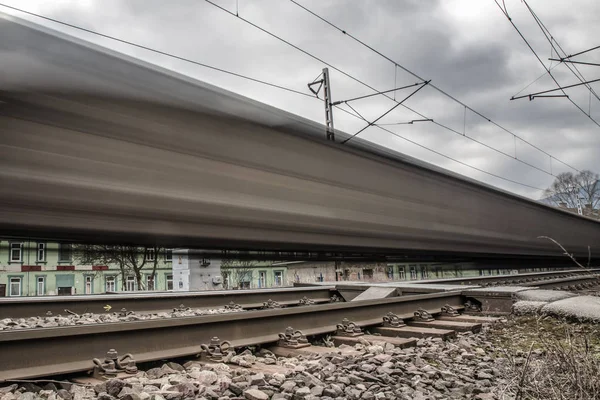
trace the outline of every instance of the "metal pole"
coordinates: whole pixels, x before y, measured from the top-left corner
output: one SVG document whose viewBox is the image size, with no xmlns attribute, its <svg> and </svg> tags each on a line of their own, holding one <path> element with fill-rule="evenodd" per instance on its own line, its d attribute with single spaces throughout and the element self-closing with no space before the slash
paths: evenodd
<svg viewBox="0 0 600 400">
<path fill-rule="evenodd" d="M 327 140 L 335 141 L 334 128 L 333 115 L 331 97 L 331 92 L 328 68 L 324 68 L 323 71 L 324 100 L 325 104 L 325 114 L 326 128 Z"/>
</svg>

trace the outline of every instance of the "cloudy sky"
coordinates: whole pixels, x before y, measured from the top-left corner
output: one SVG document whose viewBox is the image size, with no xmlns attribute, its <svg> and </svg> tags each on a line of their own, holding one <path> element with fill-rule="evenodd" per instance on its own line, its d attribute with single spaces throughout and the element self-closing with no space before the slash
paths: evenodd
<svg viewBox="0 0 600 400">
<path fill-rule="evenodd" d="M 544 73 L 543 68 L 493 0 L 404 1 L 400 0 L 297 0 L 303 5 L 389 57 L 511 132 L 576 168 L 600 171 L 600 127 L 565 98 L 549 98 L 509 100 Z M 1 0 L 6 4 L 231 71 L 308 93 L 307 84 L 315 79 L 325 65 L 203 0 L 57 0 L 51 1 Z M 538 188 L 547 188 L 554 177 L 511 158 L 516 154 L 517 158 L 542 170 L 556 174 L 570 169 L 469 110 L 430 87 L 425 87 L 407 101 L 406 105 L 443 126 L 428 122 L 384 126 L 401 137 L 372 127 L 360 134 L 363 138 L 501 188 L 536 199 L 543 195 L 539 190 L 506 181 L 456 162 L 446 156 L 495 175 Z M 279 36 L 346 73 L 380 90 L 386 90 L 420 81 L 288 0 L 213 0 L 216 4 Z M 146 60 L 319 122 L 323 121 L 323 104 L 319 100 L 287 92 L 99 37 L 0 7 L 4 11 Z M 529 4 L 566 53 L 570 54 L 600 45 L 600 2 L 596 0 L 557 1 L 553 0 L 528 0 Z M 562 85 L 580 82 L 564 65 L 550 64 L 551 47 L 524 4 L 519 0 L 504 0 L 512 20 Z M 330 67 L 333 101 L 374 93 L 370 89 Z M 393 101 L 381 96 L 349 103 L 368 120 L 374 120 L 394 105 Z M 571 99 L 600 124 L 600 103 L 585 87 L 567 90 Z M 363 121 L 337 110 L 334 114 L 336 128 L 352 134 L 366 125 Z M 378 122 L 388 125 L 423 118 L 400 106 Z M 556 88 L 554 83 L 547 75 L 520 93 L 524 94 Z M 600 67 L 579 66 L 580 71 L 587 80 L 600 78 Z M 576 58 L 583 61 L 600 63 L 600 50 Z M 509 155 L 502 155 L 469 139 L 475 139 Z M 409 94 L 410 89 L 394 93 L 398 100 Z M 600 95 L 600 82 L 591 85 Z"/>
</svg>

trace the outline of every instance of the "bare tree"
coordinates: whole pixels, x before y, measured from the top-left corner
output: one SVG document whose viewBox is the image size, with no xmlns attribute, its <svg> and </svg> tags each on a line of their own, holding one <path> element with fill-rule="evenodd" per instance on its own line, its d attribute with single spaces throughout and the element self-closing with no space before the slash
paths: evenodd
<svg viewBox="0 0 600 400">
<path fill-rule="evenodd" d="M 543 202 L 557 206 L 562 204 L 571 209 L 577 209 L 579 201 L 583 207 L 590 206 L 592 210 L 598 209 L 600 202 L 600 176 L 596 173 L 586 170 L 584 170 L 576 174 L 568 172 L 559 174 L 549 188 L 545 190 Z"/>
<path fill-rule="evenodd" d="M 253 269 L 255 268 L 255 262 L 250 260 L 231 260 L 223 260 L 221 264 L 221 275 L 226 283 L 225 288 L 242 288 L 245 282 L 251 281 Z"/>
<path fill-rule="evenodd" d="M 159 254 L 164 253 L 165 249 L 158 247 L 146 247 L 115 245 L 77 245 L 74 249 L 75 256 L 79 263 L 90 265 L 105 265 L 114 264 L 118 266 L 120 271 L 122 289 L 126 290 L 126 280 L 128 276 L 134 276 L 138 290 L 143 290 L 147 289 L 145 283 L 142 278 L 142 270 L 147 269 L 151 269 L 150 277 L 154 283 L 155 280 Z"/>
</svg>

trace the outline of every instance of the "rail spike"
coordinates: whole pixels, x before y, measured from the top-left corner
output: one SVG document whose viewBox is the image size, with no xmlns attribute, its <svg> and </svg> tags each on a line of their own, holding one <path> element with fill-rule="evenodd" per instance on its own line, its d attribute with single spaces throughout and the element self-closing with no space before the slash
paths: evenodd
<svg viewBox="0 0 600 400">
<path fill-rule="evenodd" d="M 109 379 L 115 377 L 118 373 L 136 374 L 138 370 L 136 363 L 132 355 L 128 353 L 119 358 L 118 353 L 115 349 L 110 349 L 106 354 L 104 360 L 101 360 L 95 357 L 92 361 L 94 364 L 93 376 L 98 379 Z"/>
<path fill-rule="evenodd" d="M 315 303 L 315 301 L 304 296 L 303 298 L 299 300 L 299 305 L 305 305 L 303 306 L 310 305 L 314 305 Z"/>
<path fill-rule="evenodd" d="M 390 312 L 388 312 L 383 318 L 383 326 L 386 327 L 390 327 L 397 328 L 405 326 L 404 320 L 394 313 Z"/>
<path fill-rule="evenodd" d="M 433 316 L 427 311 L 423 309 L 418 309 L 418 310 L 414 312 L 414 319 L 418 321 L 428 322 L 434 320 Z"/>
<path fill-rule="evenodd" d="M 222 358 L 230 353 L 235 353 L 233 346 L 230 341 L 221 341 L 218 337 L 214 336 L 211 340 L 209 344 L 201 344 L 200 346 L 203 351 L 200 355 L 201 359 L 205 361 L 218 362 L 220 363 L 224 361 Z"/>
<path fill-rule="evenodd" d="M 287 327 L 283 333 L 279 333 L 278 346 L 289 348 L 301 348 L 310 346 L 305 334 L 301 330 L 296 330 L 291 327 Z"/>
<path fill-rule="evenodd" d="M 243 307 L 239 304 L 235 303 L 232 301 L 230 303 L 224 306 L 225 309 L 231 311 L 243 311 Z"/>
<path fill-rule="evenodd" d="M 350 336 L 354 337 L 363 335 L 362 329 L 354 322 L 350 321 L 346 318 L 344 318 L 341 323 L 337 325 L 336 336 Z"/>
<path fill-rule="evenodd" d="M 263 303 L 262 309 L 275 309 L 282 308 L 282 307 L 279 302 L 270 299 Z"/>
<path fill-rule="evenodd" d="M 448 304 L 445 304 L 441 309 L 441 311 L 444 316 L 448 316 L 455 317 L 459 316 L 459 314 L 457 310 L 455 308 Z"/>
</svg>

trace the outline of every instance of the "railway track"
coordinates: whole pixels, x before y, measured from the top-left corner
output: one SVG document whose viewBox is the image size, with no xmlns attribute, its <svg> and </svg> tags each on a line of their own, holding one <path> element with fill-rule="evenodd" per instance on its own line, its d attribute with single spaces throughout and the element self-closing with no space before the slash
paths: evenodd
<svg viewBox="0 0 600 400">
<path fill-rule="evenodd" d="M 64 314 L 65 309 L 78 314 L 89 313 L 103 313 L 107 304 L 115 311 L 123 309 L 138 312 L 149 312 L 166 310 L 176 308 L 181 305 L 192 308 L 214 308 L 221 307 L 232 302 L 240 305 L 245 309 L 251 309 L 260 308 L 264 302 L 270 299 L 277 302 L 283 306 L 297 305 L 304 296 L 318 303 L 327 303 L 335 292 L 335 286 L 323 286 L 321 287 L 289 288 L 249 290 L 232 290 L 197 292 L 140 292 L 133 294 L 111 294 L 6 298 L 0 298 L 0 319 L 7 318 L 19 318 L 41 316 L 49 312 L 55 314 Z"/>
<path fill-rule="evenodd" d="M 121 354 L 132 353 L 138 362 L 143 362 L 198 355 L 201 351 L 201 344 L 209 343 L 214 336 L 231 342 L 235 347 L 274 343 L 288 326 L 301 330 L 308 336 L 327 334 L 336 331 L 336 325 L 346 318 L 363 327 L 376 327 L 382 324 L 382 318 L 390 312 L 405 320 L 411 320 L 416 310 L 423 309 L 434 315 L 440 314 L 443 306 L 449 305 L 458 310 L 463 309 L 464 302 L 483 296 L 484 301 L 504 302 L 510 310 L 511 293 L 492 293 L 488 299 L 485 290 L 494 291 L 493 285 L 517 284 L 526 287 L 576 289 L 599 284 L 598 274 L 575 270 L 527 274 L 516 276 L 494 276 L 445 281 L 414 282 L 413 286 L 441 286 L 446 283 L 448 289 L 433 293 L 409 295 L 372 300 L 329 303 L 330 296 L 337 293 L 334 286 L 319 286 L 270 290 L 209 292 L 205 293 L 145 293 L 134 295 L 108 295 L 14 299 L 0 299 L 0 314 L 3 318 L 44 315 L 48 311 L 60 313 L 67 309 L 80 313 L 101 312 L 104 305 L 110 304 L 115 308 L 126 308 L 132 311 L 149 312 L 184 305 L 202 308 L 222 306 L 232 301 L 242 304 L 246 311 L 235 313 L 57 327 L 0 331 L 0 381 L 50 376 L 92 370 L 94 358 L 103 358 L 108 350 L 115 349 Z M 267 299 L 277 300 L 287 308 L 257 310 Z M 302 296 L 316 301 L 314 305 L 300 306 Z M 469 286 L 456 290 L 459 283 Z M 473 289 L 473 282 L 480 283 Z"/>
<path fill-rule="evenodd" d="M 138 362 L 158 360 L 195 355 L 201 352 L 201 344 L 208 343 L 215 336 L 229 341 L 236 347 L 276 342 L 288 326 L 301 330 L 308 336 L 335 332 L 337 324 L 347 317 L 361 327 L 380 325 L 384 316 L 391 311 L 403 319 L 412 319 L 417 309 L 424 309 L 433 314 L 440 314 L 442 306 L 449 305 L 457 309 L 463 309 L 464 298 L 459 291 L 415 296 L 408 296 L 358 302 L 346 302 L 269 310 L 261 310 L 230 314 L 142 321 L 8 331 L 0 332 L 0 352 L 2 359 L 0 366 L 0 381 L 48 376 L 92 370 L 94 358 L 103 358 L 109 349 L 115 349 L 120 353 L 132 353 Z"/>
</svg>

